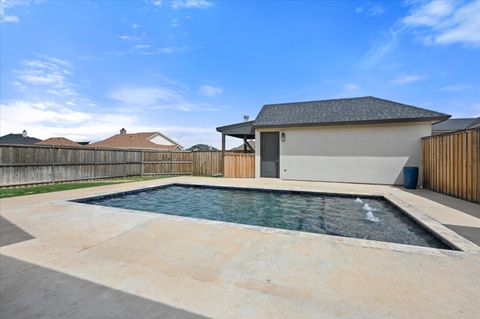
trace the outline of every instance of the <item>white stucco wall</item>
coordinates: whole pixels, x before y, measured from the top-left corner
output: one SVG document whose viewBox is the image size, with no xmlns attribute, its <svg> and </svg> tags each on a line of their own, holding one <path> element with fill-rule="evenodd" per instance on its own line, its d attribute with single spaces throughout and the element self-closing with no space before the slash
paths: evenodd
<svg viewBox="0 0 480 319">
<path fill-rule="evenodd" d="M 256 176 L 260 178 L 260 131 L 273 131 L 286 132 L 286 142 L 280 142 L 280 178 L 283 179 L 382 184 L 403 184 L 403 166 L 421 166 L 421 137 L 431 135 L 431 122 L 425 123 L 389 124 L 345 126 L 324 126 L 304 128 L 264 129 L 256 130 Z"/>
</svg>

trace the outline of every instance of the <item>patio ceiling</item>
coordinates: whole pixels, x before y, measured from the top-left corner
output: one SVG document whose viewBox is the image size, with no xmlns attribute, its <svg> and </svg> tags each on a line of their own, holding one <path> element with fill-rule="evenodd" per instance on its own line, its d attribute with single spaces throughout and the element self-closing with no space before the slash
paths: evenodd
<svg viewBox="0 0 480 319">
<path fill-rule="evenodd" d="M 238 138 L 247 139 L 255 139 L 255 132 L 253 126 L 253 122 L 255 121 L 247 121 L 219 127 L 216 128 L 217 132 L 221 132 L 224 135 Z"/>
</svg>

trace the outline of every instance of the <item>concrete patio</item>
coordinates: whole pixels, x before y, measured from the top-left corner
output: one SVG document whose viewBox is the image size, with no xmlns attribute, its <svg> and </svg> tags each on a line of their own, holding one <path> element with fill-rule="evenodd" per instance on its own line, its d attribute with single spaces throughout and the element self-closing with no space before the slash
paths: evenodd
<svg viewBox="0 0 480 319">
<path fill-rule="evenodd" d="M 0 239 L 0 317 L 5 318 L 303 318 L 478 318 L 480 294 L 480 247 L 471 242 L 480 243 L 480 206 L 424 190 L 407 191 L 396 187 L 370 185 L 285 181 L 273 179 L 235 179 L 180 177 L 174 178 L 12 198 L 1 200 Z M 174 182 L 315 191 L 327 192 L 384 195 L 458 245 L 463 251 L 451 251 L 323 235 L 277 230 L 67 202 L 72 199 Z"/>
</svg>

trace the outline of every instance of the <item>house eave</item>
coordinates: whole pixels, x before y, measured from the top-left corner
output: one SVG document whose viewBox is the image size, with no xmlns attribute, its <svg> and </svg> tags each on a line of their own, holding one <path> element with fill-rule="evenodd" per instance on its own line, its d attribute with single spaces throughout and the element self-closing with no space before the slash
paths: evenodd
<svg viewBox="0 0 480 319">
<path fill-rule="evenodd" d="M 446 116 L 442 116 L 425 118 L 415 118 L 393 119 L 371 120 L 354 121 L 336 122 L 308 123 L 297 123 L 275 124 L 270 124 L 266 125 L 258 124 L 253 124 L 254 129 L 269 128 L 295 127 L 305 127 L 328 126 L 335 126 L 358 125 L 381 124 L 408 123 L 411 122 L 432 122 L 437 123 L 449 119 L 450 115 Z"/>
</svg>

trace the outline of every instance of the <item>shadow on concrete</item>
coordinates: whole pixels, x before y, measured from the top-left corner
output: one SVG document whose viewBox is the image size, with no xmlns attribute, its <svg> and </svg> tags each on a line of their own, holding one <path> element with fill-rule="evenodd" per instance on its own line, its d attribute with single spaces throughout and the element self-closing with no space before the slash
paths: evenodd
<svg viewBox="0 0 480 319">
<path fill-rule="evenodd" d="M 480 205 L 475 203 L 470 202 L 460 199 L 453 197 L 428 190 L 424 189 L 409 190 L 402 187 L 402 190 L 410 193 L 436 202 L 443 205 L 460 211 L 473 217 L 480 218 Z M 480 228 L 455 225 L 450 225 L 446 224 L 444 225 L 462 236 L 480 246 Z"/>
<path fill-rule="evenodd" d="M 2 318 L 20 318 L 24 319 L 33 318 L 157 318 L 191 318 L 199 319 L 204 317 L 190 312 L 157 302 L 74 277 L 63 273 L 38 266 L 10 257 L 0 255 L 0 268 L 3 272 L 6 268 L 27 269 L 26 271 L 17 272 L 2 279 L 0 286 L 0 312 Z M 12 273 L 12 269 L 6 270 Z"/>
<path fill-rule="evenodd" d="M 421 197 L 434 201 L 451 208 L 456 209 L 460 211 L 480 219 L 480 204 L 478 204 L 453 197 L 424 189 L 410 190 L 401 187 L 402 190 Z"/>
<path fill-rule="evenodd" d="M 480 246 L 480 228 L 474 227 L 461 226 L 457 225 L 452 225 L 446 224 L 444 225 L 459 234 L 471 241 Z"/>
<path fill-rule="evenodd" d="M 35 238 L 34 237 L 6 219 L 0 215 L 0 247 L 6 246 L 12 244 L 28 240 Z"/>
</svg>

